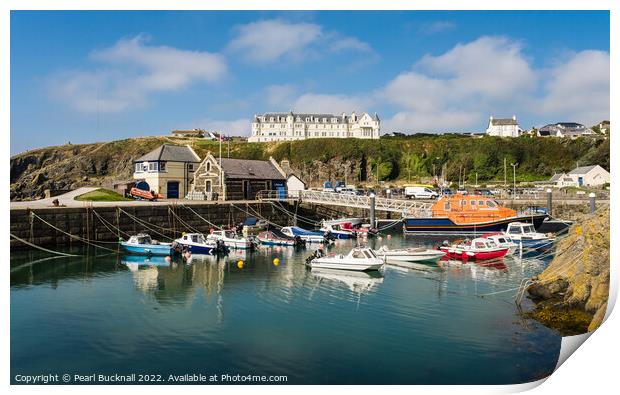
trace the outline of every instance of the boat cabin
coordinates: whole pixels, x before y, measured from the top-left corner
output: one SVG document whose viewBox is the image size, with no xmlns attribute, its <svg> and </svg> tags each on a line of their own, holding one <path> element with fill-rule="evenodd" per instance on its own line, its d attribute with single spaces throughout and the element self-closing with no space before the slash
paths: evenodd
<svg viewBox="0 0 620 395">
<path fill-rule="evenodd" d="M 142 233 L 129 237 L 128 243 L 133 244 L 145 244 L 149 245 L 151 244 L 155 244 L 152 239 L 150 235 Z"/>
<path fill-rule="evenodd" d="M 373 250 L 369 248 L 354 248 L 350 253 L 351 258 L 362 259 L 378 259 L 378 258 Z"/>
<path fill-rule="evenodd" d="M 529 223 L 515 222 L 511 222 L 508 226 L 506 233 L 509 235 L 517 235 L 537 233 L 533 225 Z"/>
<path fill-rule="evenodd" d="M 451 196 L 445 196 L 441 198 L 435 203 L 431 207 L 433 217 L 448 217 L 456 224 L 490 221 L 506 218 L 515 217 L 517 211 L 501 206 L 498 202 L 491 198 L 473 195 L 464 195 L 458 194 Z"/>
<path fill-rule="evenodd" d="M 196 244 L 206 244 L 206 240 L 203 234 L 197 233 L 192 233 L 188 234 L 184 234 L 181 239 L 185 242 L 190 242 Z"/>
</svg>

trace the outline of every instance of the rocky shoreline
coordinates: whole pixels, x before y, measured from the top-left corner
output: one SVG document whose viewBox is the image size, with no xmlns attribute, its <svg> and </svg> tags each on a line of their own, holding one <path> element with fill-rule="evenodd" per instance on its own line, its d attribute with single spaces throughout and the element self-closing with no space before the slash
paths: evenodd
<svg viewBox="0 0 620 395">
<path fill-rule="evenodd" d="M 547 326 L 557 330 L 563 335 L 574 335 L 594 331 L 602 324 L 607 307 L 610 277 L 610 211 L 608 207 L 585 216 L 572 227 L 567 237 L 558 242 L 554 259 L 544 271 L 533 280 L 537 281 L 527 289 L 529 296 L 535 303 L 535 308 L 527 314 Z"/>
</svg>

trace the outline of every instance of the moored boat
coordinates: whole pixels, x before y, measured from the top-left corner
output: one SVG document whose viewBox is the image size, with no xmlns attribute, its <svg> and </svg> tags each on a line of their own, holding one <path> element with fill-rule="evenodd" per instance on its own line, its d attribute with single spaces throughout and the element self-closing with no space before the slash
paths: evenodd
<svg viewBox="0 0 620 395">
<path fill-rule="evenodd" d="M 228 248 L 237 249 L 250 249 L 254 248 L 254 245 L 250 239 L 245 237 L 238 236 L 234 231 L 228 230 L 215 230 L 206 236 L 207 240 L 222 241 Z"/>
<path fill-rule="evenodd" d="M 422 214 L 414 216 L 408 216 L 404 218 L 404 233 L 431 234 L 441 235 L 446 234 L 479 235 L 490 232 L 501 232 L 506 230 L 509 223 L 516 221 L 530 223 L 536 228 L 547 218 L 547 214 L 530 214 L 518 215 L 516 211 L 502 206 L 498 202 L 491 198 L 474 195 L 464 195 L 459 194 L 452 196 L 445 196 L 441 198 Z"/>
<path fill-rule="evenodd" d="M 356 238 L 357 234 L 352 230 L 344 229 L 341 223 L 333 224 L 328 223 L 324 223 L 320 230 L 325 235 L 331 235 L 337 239 L 349 239 Z"/>
<path fill-rule="evenodd" d="M 309 243 L 323 243 L 328 242 L 334 238 L 321 232 L 315 232 L 311 231 L 295 226 L 288 226 L 286 227 L 282 227 L 280 231 L 287 236 L 291 237 L 295 237 L 297 236 Z"/>
<path fill-rule="evenodd" d="M 207 240 L 202 233 L 190 233 L 189 234 L 185 234 L 180 238 L 174 240 L 181 245 L 185 251 L 188 251 L 193 254 L 211 254 L 215 253 L 218 248 L 218 243 L 214 240 Z"/>
<path fill-rule="evenodd" d="M 298 236 L 290 237 L 276 230 L 272 230 L 270 231 L 265 231 L 258 234 L 257 238 L 261 244 L 265 245 L 278 246 L 301 246 L 305 245 L 305 241 Z"/>
<path fill-rule="evenodd" d="M 143 233 L 139 233 L 139 234 L 131 236 L 128 241 L 124 241 L 120 243 L 123 249 L 129 253 L 141 255 L 160 255 L 165 256 L 172 255 L 178 251 L 173 246 L 171 243 L 162 243 L 152 239 L 150 235 Z"/>
<path fill-rule="evenodd" d="M 509 253 L 511 254 L 515 252 L 519 246 L 517 243 L 513 242 L 511 238 L 503 233 L 498 232 L 496 233 L 491 233 L 482 235 L 492 241 L 500 247 L 504 247 L 509 249 Z"/>
<path fill-rule="evenodd" d="M 465 241 L 449 245 L 441 245 L 440 250 L 445 252 L 447 258 L 466 260 L 483 260 L 501 258 L 508 254 L 509 248 L 504 247 L 500 247 L 490 240 L 486 238 L 480 238 L 476 238 L 470 241 Z"/>
<path fill-rule="evenodd" d="M 536 232 L 532 224 L 519 222 L 513 222 L 509 224 L 507 230 L 503 233 L 509 237 L 518 245 L 522 248 L 544 250 L 552 247 L 555 239 L 553 235 Z"/>
<path fill-rule="evenodd" d="M 395 249 L 390 249 L 386 246 L 383 246 L 374 252 L 377 256 L 377 257 L 385 259 L 386 263 L 400 263 L 404 262 L 421 263 L 436 263 L 447 254 L 443 251 L 433 249 L 419 248 Z"/>
<path fill-rule="evenodd" d="M 369 248 L 355 247 L 347 255 L 339 254 L 335 254 L 325 255 L 322 249 L 316 250 L 314 254 L 309 257 L 306 262 L 311 268 L 332 269 L 362 271 L 378 270 L 384 265 L 384 261 L 376 256 L 373 250 Z"/>
</svg>

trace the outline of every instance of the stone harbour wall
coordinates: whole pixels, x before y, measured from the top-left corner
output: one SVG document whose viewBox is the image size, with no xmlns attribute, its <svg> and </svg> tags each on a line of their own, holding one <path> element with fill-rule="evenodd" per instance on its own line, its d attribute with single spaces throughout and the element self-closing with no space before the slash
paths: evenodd
<svg viewBox="0 0 620 395">
<path fill-rule="evenodd" d="M 127 235 L 142 232 L 149 233 L 153 238 L 163 241 L 168 240 L 157 233 L 161 233 L 169 238 L 179 237 L 182 232 L 196 231 L 206 233 L 213 227 L 184 206 L 174 205 L 138 205 L 120 207 L 48 208 L 30 210 L 14 209 L 10 211 L 10 230 L 11 234 L 39 246 L 59 246 L 84 244 L 83 242 L 54 229 L 53 226 L 72 235 L 92 241 L 117 241 L 120 235 L 126 239 Z M 248 217 L 258 217 L 254 213 L 282 226 L 294 224 L 291 216 L 267 203 L 256 202 L 249 204 L 193 204 L 189 207 L 207 221 L 226 228 L 242 222 Z M 11 238 L 11 248 L 29 248 L 18 240 Z M 314 213 L 300 207 L 297 214 L 312 218 Z M 287 211 L 294 212 L 294 207 L 283 204 Z M 130 216 L 136 217 L 147 224 L 143 224 Z M 51 226 L 42 221 L 48 222 Z"/>
</svg>

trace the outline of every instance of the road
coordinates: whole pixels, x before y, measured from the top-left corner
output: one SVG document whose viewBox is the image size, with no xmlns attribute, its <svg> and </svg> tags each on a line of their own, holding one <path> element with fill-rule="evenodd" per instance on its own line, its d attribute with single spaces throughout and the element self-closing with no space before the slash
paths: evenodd
<svg viewBox="0 0 620 395">
<path fill-rule="evenodd" d="M 223 202 L 215 201 L 176 199 L 162 199 L 153 202 L 140 200 L 120 201 L 97 202 L 79 201 L 74 198 L 94 190 L 100 189 L 100 187 L 82 187 L 73 191 L 60 195 L 49 198 L 31 201 L 10 202 L 10 206 L 11 210 L 16 209 L 31 209 L 54 208 L 52 201 L 58 199 L 60 206 L 71 208 L 92 207 L 113 207 L 120 206 L 125 207 L 151 205 L 167 205 L 176 203 L 186 205 L 194 205 L 217 204 Z M 240 200 L 236 201 L 226 201 L 226 204 L 236 204 L 257 203 L 253 200 Z"/>
</svg>

